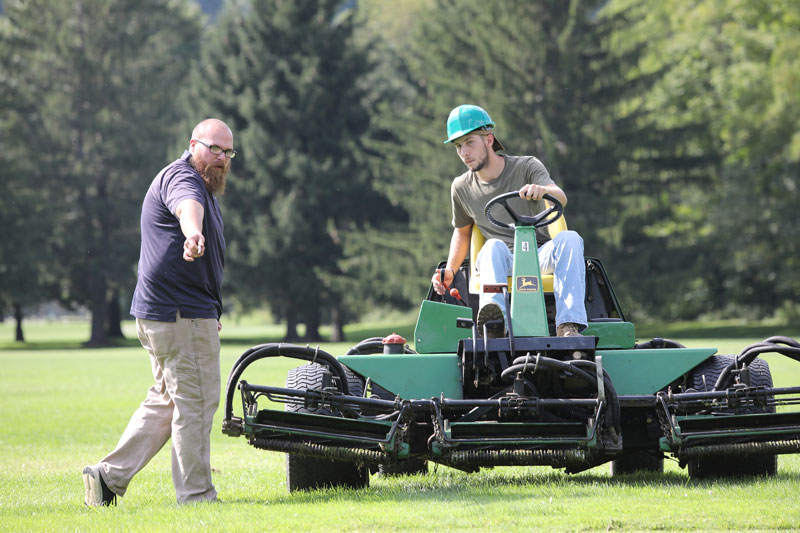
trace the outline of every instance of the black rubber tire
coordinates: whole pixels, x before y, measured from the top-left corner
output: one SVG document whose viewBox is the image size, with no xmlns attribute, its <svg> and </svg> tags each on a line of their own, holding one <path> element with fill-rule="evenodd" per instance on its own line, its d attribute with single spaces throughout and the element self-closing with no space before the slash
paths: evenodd
<svg viewBox="0 0 800 533">
<path fill-rule="evenodd" d="M 777 475 L 777 455 L 766 455 L 764 456 L 748 456 L 733 458 L 726 458 L 710 457 L 691 460 L 688 463 L 688 474 L 691 479 L 730 478 L 773 476 Z"/>
<path fill-rule="evenodd" d="M 688 474 L 691 479 L 699 479 L 721 477 L 728 478 L 762 476 L 773 476 L 777 474 L 777 455 L 765 455 L 761 456 L 744 456 L 735 458 L 725 457 L 709 457 L 690 460 L 688 464 Z M 703 392 L 712 388 L 722 371 L 734 361 L 735 355 L 718 355 L 711 357 L 692 371 L 692 383 L 695 390 Z M 750 378 L 751 386 L 772 387 L 773 383 L 768 363 L 763 359 L 755 358 L 750 365 Z M 765 410 L 751 409 L 738 412 L 742 413 L 775 412 L 775 406 L 768 406 Z"/>
<path fill-rule="evenodd" d="M 423 459 L 408 459 L 410 460 L 392 464 L 380 464 L 378 469 L 379 475 L 386 477 L 390 477 L 421 474 L 427 474 L 429 470 L 427 461 Z"/>
<path fill-rule="evenodd" d="M 356 488 L 364 488 L 369 486 L 369 468 L 365 465 L 324 459 L 296 454 L 287 454 L 285 466 L 286 470 L 286 485 L 289 492 L 337 487 Z M 322 377 L 325 370 L 320 364 L 307 364 L 290 370 L 287 377 L 286 387 L 302 390 L 319 387 L 322 383 Z M 363 395 L 364 382 L 356 375 L 346 369 L 351 395 Z M 329 409 L 311 409 L 300 405 L 286 404 L 286 411 L 293 412 L 319 414 L 333 416 Z"/>
<path fill-rule="evenodd" d="M 724 369 L 733 363 L 735 356 L 731 355 L 717 355 L 711 357 L 696 367 L 691 374 L 691 382 L 694 389 L 699 392 L 711 391 L 717 379 Z M 773 384 L 772 378 L 768 363 L 764 359 L 756 358 L 750 363 L 750 378 L 751 386 L 756 387 L 764 387 L 771 388 Z M 775 413 L 775 407 L 770 405 L 764 412 Z M 762 412 L 755 409 L 752 409 L 746 412 Z"/>
<path fill-rule="evenodd" d="M 699 392 L 707 392 L 712 390 L 717 379 L 724 369 L 732 363 L 735 356 L 731 355 L 716 355 L 710 357 L 699 365 L 691 372 L 689 386 Z"/>
<path fill-rule="evenodd" d="M 621 456 L 611 461 L 611 474 L 613 478 L 620 475 L 632 474 L 636 472 L 653 472 L 662 473 L 664 469 L 664 459 L 662 455 L 651 453 L 647 451 L 630 451 L 625 453 Z"/>
</svg>

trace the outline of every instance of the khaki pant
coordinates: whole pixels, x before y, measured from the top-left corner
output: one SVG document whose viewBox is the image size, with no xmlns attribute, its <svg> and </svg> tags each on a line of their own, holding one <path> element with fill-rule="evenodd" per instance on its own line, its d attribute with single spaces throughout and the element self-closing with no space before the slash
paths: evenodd
<svg viewBox="0 0 800 533">
<path fill-rule="evenodd" d="M 146 398 L 133 415 L 115 450 L 103 459 L 100 464 L 105 482 L 111 490 L 120 496 L 124 495 L 131 480 L 172 437 L 172 476 L 178 502 L 216 500 L 217 493 L 211 479 L 210 454 L 210 435 L 213 417 L 218 407 L 220 396 L 220 368 L 219 364 L 220 344 L 216 319 L 184 319 L 178 314 L 176 323 L 136 319 L 138 337 L 150 356 L 155 383 L 149 390 Z"/>
</svg>

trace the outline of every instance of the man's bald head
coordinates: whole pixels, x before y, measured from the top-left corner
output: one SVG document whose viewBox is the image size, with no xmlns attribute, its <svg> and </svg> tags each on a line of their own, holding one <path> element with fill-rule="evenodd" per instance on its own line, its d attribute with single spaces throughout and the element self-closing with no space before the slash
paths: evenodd
<svg viewBox="0 0 800 533">
<path fill-rule="evenodd" d="M 207 189 L 213 194 L 223 194 L 225 189 L 225 179 L 228 172 L 231 158 L 225 155 L 225 151 L 233 150 L 233 135 L 231 130 L 225 122 L 210 117 L 196 125 L 192 132 L 189 151 L 192 155 L 191 163 L 204 179 Z M 212 150 L 220 153 L 214 154 Z"/>
<path fill-rule="evenodd" d="M 220 134 L 229 136 L 232 144 L 233 136 L 231 129 L 226 123 L 218 119 L 210 118 L 202 121 L 196 125 L 192 132 L 192 139 L 203 139 L 203 138 Z"/>
</svg>

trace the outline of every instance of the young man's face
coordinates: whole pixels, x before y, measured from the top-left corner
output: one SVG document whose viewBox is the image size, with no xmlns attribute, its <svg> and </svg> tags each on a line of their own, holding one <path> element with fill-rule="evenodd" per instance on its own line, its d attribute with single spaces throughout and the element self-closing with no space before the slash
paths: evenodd
<svg viewBox="0 0 800 533">
<path fill-rule="evenodd" d="M 468 134 L 453 141 L 459 156 L 468 169 L 474 172 L 480 171 L 488 165 L 489 157 L 489 147 L 490 141 L 488 136 L 476 134 Z"/>
</svg>

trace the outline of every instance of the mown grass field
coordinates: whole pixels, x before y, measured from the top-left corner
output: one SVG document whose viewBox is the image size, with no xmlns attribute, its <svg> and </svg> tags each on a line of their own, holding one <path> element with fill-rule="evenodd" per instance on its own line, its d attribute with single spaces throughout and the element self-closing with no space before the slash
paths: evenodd
<svg viewBox="0 0 800 533">
<path fill-rule="evenodd" d="M 135 340 L 111 349 L 83 349 L 80 343 L 89 336 L 86 323 L 34 323 L 26 325 L 27 344 L 12 343 L 12 326 L 8 321 L 0 325 L 0 531 L 391 531 L 672 530 L 768 530 L 800 528 L 800 456 L 781 456 L 776 478 L 741 481 L 690 482 L 674 462 L 668 461 L 665 474 L 611 478 L 607 465 L 571 477 L 546 467 L 501 468 L 468 474 L 439 466 L 426 476 L 387 479 L 372 475 L 369 489 L 358 491 L 334 490 L 289 494 L 285 490 L 282 454 L 253 449 L 242 439 L 229 438 L 216 429 L 212 435 L 214 478 L 222 503 L 176 506 L 171 480 L 169 450 L 164 450 L 135 478 L 118 507 L 96 510 L 84 508 L 81 469 L 111 450 L 151 382 L 148 358 Z M 638 337 L 645 340 L 658 333 L 693 347 L 718 346 L 721 353 L 732 353 L 773 333 L 800 337 L 800 328 L 722 323 L 697 326 L 676 324 L 668 328 L 641 328 Z M 222 383 L 236 357 L 251 345 L 278 339 L 282 329 L 250 322 L 227 321 L 223 332 Z M 350 343 L 321 346 L 331 353 L 341 353 L 360 339 L 397 330 L 409 338 L 413 324 L 394 321 L 349 328 Z M 294 361 L 271 360 L 247 373 L 249 382 L 281 384 Z M 800 385 L 800 365 L 780 356 L 768 356 L 776 385 Z M 214 426 L 221 426 L 221 408 Z M 133 339 L 130 324 L 125 331 Z"/>
</svg>

